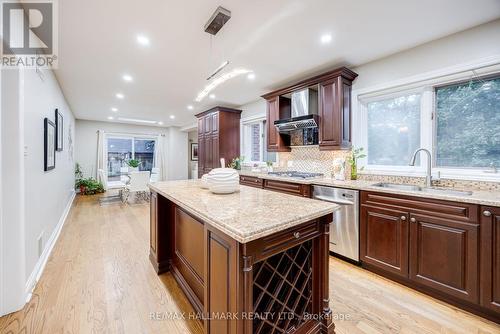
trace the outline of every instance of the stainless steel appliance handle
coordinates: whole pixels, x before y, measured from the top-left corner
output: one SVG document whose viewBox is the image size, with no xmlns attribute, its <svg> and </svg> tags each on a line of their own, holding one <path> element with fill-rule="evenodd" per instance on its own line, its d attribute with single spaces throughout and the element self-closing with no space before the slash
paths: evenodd
<svg viewBox="0 0 500 334">
<path fill-rule="evenodd" d="M 351 201 L 344 200 L 340 199 L 335 199 L 335 198 L 318 195 L 316 196 L 313 197 L 313 198 L 337 204 L 349 205 L 353 205 L 354 203 Z"/>
</svg>

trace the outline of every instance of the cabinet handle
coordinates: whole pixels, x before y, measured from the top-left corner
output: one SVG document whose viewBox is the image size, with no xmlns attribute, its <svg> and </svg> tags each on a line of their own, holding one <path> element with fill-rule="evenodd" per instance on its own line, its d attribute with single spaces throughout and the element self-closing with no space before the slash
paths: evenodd
<svg viewBox="0 0 500 334">
<path fill-rule="evenodd" d="M 411 223 L 415 223 L 418 221 L 416 219 L 412 217 L 410 220 Z"/>
<path fill-rule="evenodd" d="M 300 238 L 300 232 L 294 232 L 293 234 L 296 239 Z"/>
<path fill-rule="evenodd" d="M 483 210 L 483 215 L 486 217 L 490 217 L 492 214 L 490 211 L 486 210 L 484 212 Z"/>
<path fill-rule="evenodd" d="M 406 216 L 402 215 L 404 216 L 401 216 L 400 220 L 401 218 L 401 221 L 406 221 Z"/>
</svg>

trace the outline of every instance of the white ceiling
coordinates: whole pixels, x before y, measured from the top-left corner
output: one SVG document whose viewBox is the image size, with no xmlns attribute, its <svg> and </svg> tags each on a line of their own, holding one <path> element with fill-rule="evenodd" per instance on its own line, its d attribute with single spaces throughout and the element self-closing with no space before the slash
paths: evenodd
<svg viewBox="0 0 500 334">
<path fill-rule="evenodd" d="M 159 0 L 136 1 L 126 0 L 59 0 L 60 21 L 59 68 L 56 73 L 65 95 L 77 119 L 106 120 L 108 116 L 136 118 L 163 121 L 165 125 L 182 126 L 194 122 L 193 115 L 215 105 L 238 106 L 257 99 L 264 93 L 302 76 L 340 65 L 355 66 L 492 20 L 500 16 L 500 0 L 405 0 L 342 0 L 248 0 L 185 0 L 181 1 Z M 230 80 L 214 90 L 215 100 L 205 98 L 200 104 L 193 101 L 207 83 L 206 77 L 225 60 L 230 60 L 225 72 L 240 66 L 254 71 L 257 79 L 250 81 L 244 76 Z M 215 38 L 204 32 L 203 26 L 219 4 L 232 12 L 232 17 Z M 137 34 L 144 34 L 152 40 L 150 47 L 140 47 L 136 41 Z M 329 45 L 321 45 L 320 35 L 331 32 L 333 39 Z M 121 79 L 124 73 L 132 74 L 134 81 L 128 84 Z M 125 99 L 119 100 L 114 96 L 118 92 L 125 94 Z M 111 111 L 111 107 L 120 108 L 116 114 Z M 194 110 L 186 110 L 189 104 L 194 105 Z M 172 121 L 169 115 L 176 115 Z"/>
</svg>

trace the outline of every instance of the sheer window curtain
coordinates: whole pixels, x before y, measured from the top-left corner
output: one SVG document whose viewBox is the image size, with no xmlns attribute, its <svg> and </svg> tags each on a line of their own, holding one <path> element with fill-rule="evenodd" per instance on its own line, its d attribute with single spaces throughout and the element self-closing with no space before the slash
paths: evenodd
<svg viewBox="0 0 500 334">
<path fill-rule="evenodd" d="M 159 181 L 166 181 L 168 177 L 167 162 L 166 156 L 167 152 L 166 139 L 165 135 L 162 134 L 157 137 L 157 144 L 155 150 L 155 167 L 160 169 L 159 177 Z"/>
<path fill-rule="evenodd" d="M 97 134 L 97 154 L 96 169 L 95 173 L 96 175 L 96 179 L 101 182 L 103 182 L 106 180 L 101 180 L 101 177 L 98 172 L 99 169 L 106 171 L 105 164 L 106 164 L 105 147 L 105 135 L 104 131 L 98 129 Z"/>
</svg>

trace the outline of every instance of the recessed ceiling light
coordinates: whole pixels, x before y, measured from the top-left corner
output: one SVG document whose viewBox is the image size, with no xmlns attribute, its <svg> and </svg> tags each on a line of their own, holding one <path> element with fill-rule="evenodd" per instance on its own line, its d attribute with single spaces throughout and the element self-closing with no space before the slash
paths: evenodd
<svg viewBox="0 0 500 334">
<path fill-rule="evenodd" d="M 158 122 L 159 125 L 163 125 L 163 122 L 161 121 Z"/>
<path fill-rule="evenodd" d="M 124 94 L 120 93 L 116 93 L 116 98 L 121 99 L 125 98 L 124 97 Z"/>
<path fill-rule="evenodd" d="M 255 74 L 253 73 L 249 73 L 247 76 L 248 79 L 250 80 L 254 80 L 255 78 Z"/>
<path fill-rule="evenodd" d="M 193 110 L 194 107 L 192 105 L 188 105 L 187 108 L 189 110 Z"/>
<path fill-rule="evenodd" d="M 115 118 L 111 116 L 106 117 L 109 119 L 107 120 L 112 120 Z"/>
<path fill-rule="evenodd" d="M 215 99 L 216 98 L 215 94 L 210 94 L 209 97 L 211 99 Z"/>
<path fill-rule="evenodd" d="M 118 111 L 118 108 L 114 107 L 113 108 L 112 106 L 111 111 L 116 112 Z"/>
<path fill-rule="evenodd" d="M 332 35 L 330 34 L 323 34 L 320 39 L 321 43 L 323 44 L 327 44 L 331 42 L 332 40 Z"/>
<path fill-rule="evenodd" d="M 132 82 L 133 80 L 132 76 L 128 74 L 124 74 L 122 77 L 123 80 L 127 82 Z"/>
<path fill-rule="evenodd" d="M 170 117 L 169 115 L 170 119 L 175 119 L 175 115 L 170 115 Z"/>
<path fill-rule="evenodd" d="M 144 35 L 138 35 L 137 38 L 138 45 L 139 44 L 143 46 L 148 46 L 150 45 L 150 41 L 148 37 Z"/>
</svg>

